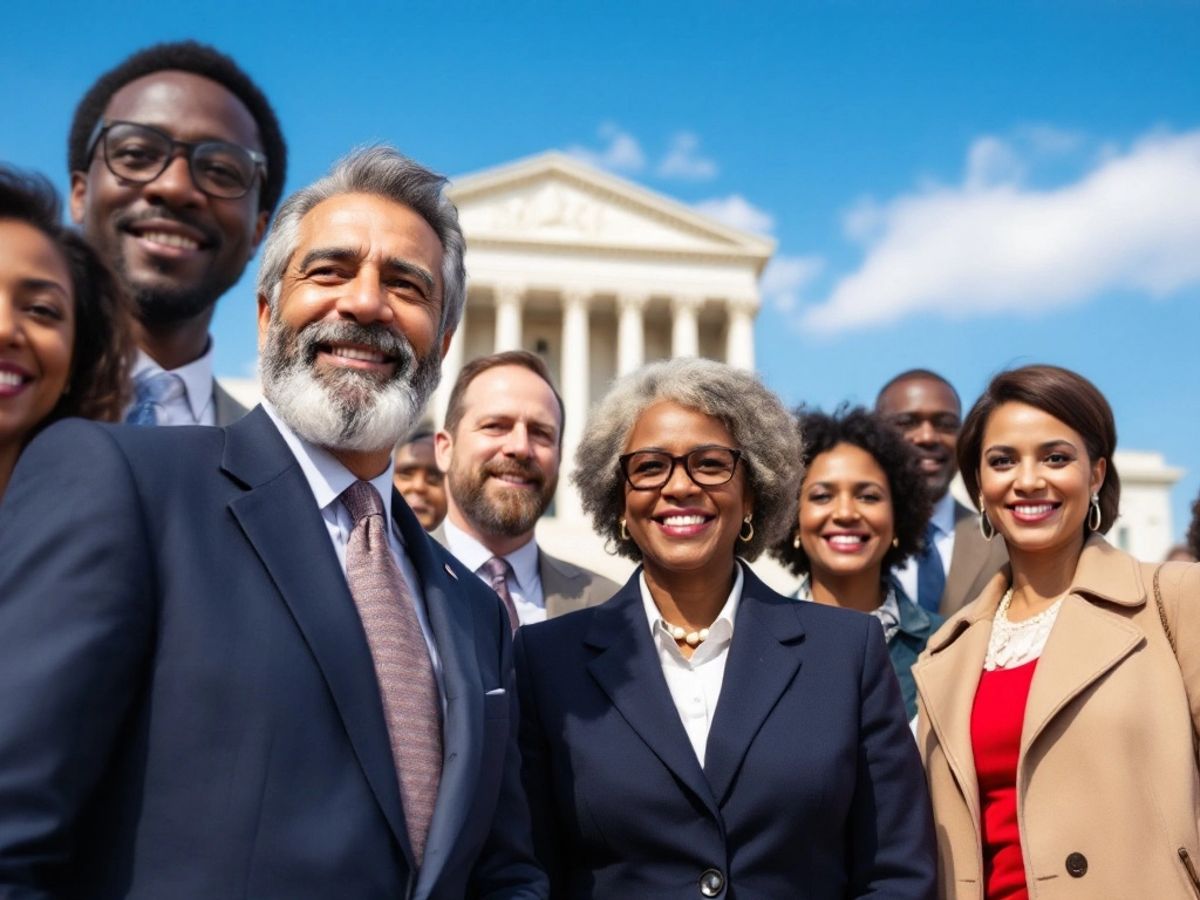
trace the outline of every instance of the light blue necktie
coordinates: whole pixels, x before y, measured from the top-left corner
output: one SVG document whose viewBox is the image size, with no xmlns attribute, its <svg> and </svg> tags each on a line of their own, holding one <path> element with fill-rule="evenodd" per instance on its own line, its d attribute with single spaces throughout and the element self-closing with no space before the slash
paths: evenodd
<svg viewBox="0 0 1200 900">
<path fill-rule="evenodd" d="M 943 561 L 937 547 L 936 540 L 938 529 L 931 520 L 926 526 L 924 547 L 918 556 L 917 589 L 917 603 L 927 611 L 938 612 L 942 595 L 945 589 L 946 577 Z"/>
<path fill-rule="evenodd" d="M 134 378 L 135 403 L 126 416 L 125 423 L 137 425 L 157 425 L 159 420 L 159 412 L 167 403 L 184 396 L 185 387 L 181 378 L 176 375 L 158 369 L 158 371 L 141 373 Z"/>
</svg>

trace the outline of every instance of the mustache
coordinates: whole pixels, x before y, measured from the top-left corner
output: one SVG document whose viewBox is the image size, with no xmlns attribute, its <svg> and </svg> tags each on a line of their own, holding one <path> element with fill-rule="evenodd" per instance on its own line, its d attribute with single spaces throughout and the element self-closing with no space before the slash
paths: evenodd
<svg viewBox="0 0 1200 900">
<path fill-rule="evenodd" d="M 214 228 L 189 215 L 182 214 L 165 206 L 160 206 L 133 212 L 121 213 L 115 217 L 114 222 L 118 229 L 125 230 L 140 222 L 152 220 L 161 221 L 172 221 L 188 227 L 202 234 L 205 245 L 209 247 L 220 245 L 221 239 L 220 233 Z"/>
<path fill-rule="evenodd" d="M 545 475 L 537 465 L 531 462 L 521 462 L 517 460 L 507 460 L 502 462 L 495 462 L 485 465 L 483 470 L 485 475 L 494 477 L 507 475 L 518 476 L 531 481 L 539 485 L 543 484 L 545 480 Z"/>
<path fill-rule="evenodd" d="M 296 337 L 299 354 L 309 365 L 314 361 L 321 345 L 333 343 L 351 343 L 363 346 L 381 353 L 397 362 L 395 377 L 405 377 L 416 362 L 416 354 L 411 344 L 406 338 L 382 325 L 364 325 L 351 321 L 319 321 L 302 328 Z"/>
</svg>

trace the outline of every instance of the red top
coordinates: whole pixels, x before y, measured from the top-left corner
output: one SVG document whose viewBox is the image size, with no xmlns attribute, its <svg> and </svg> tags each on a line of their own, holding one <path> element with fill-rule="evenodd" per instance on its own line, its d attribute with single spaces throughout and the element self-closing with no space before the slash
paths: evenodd
<svg viewBox="0 0 1200 900">
<path fill-rule="evenodd" d="M 1028 895 L 1018 826 L 1016 784 L 1019 749 L 1025 709 L 1037 659 L 1018 667 L 983 671 L 974 700 L 970 725 L 975 767 L 979 786 L 982 819 L 981 828 L 986 899 L 991 900 L 1027 900 Z"/>
</svg>

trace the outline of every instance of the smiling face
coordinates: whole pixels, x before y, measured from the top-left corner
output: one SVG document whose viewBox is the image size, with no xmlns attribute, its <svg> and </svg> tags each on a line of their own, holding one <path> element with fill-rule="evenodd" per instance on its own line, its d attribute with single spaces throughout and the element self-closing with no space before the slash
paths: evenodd
<svg viewBox="0 0 1200 900">
<path fill-rule="evenodd" d="M 892 384 L 879 398 L 878 413 L 916 448 L 919 467 L 931 496 L 936 502 L 945 495 L 957 471 L 956 448 L 961 422 L 960 404 L 953 390 L 940 380 L 926 377 L 914 377 Z"/>
<path fill-rule="evenodd" d="M 1102 486 L 1106 470 L 1105 459 L 1090 461 L 1083 437 L 1060 420 L 1038 408 L 1014 401 L 998 406 L 987 419 L 983 434 L 979 481 L 985 513 L 1006 542 L 1010 553 L 1078 552 L 1081 545 L 1091 497 Z"/>
<path fill-rule="evenodd" d="M 809 466 L 801 488 L 799 510 L 799 534 L 803 548 L 808 557 L 813 578 L 818 581 L 873 569 L 878 578 L 882 560 L 890 545 L 894 535 L 892 498 L 886 474 L 872 455 L 858 446 L 841 443 L 815 457 Z"/>
<path fill-rule="evenodd" d="M 68 384 L 75 330 L 74 290 L 68 266 L 54 243 L 36 228 L 16 220 L 0 219 L 0 448 L 19 447 L 58 402 Z"/>
<path fill-rule="evenodd" d="M 393 482 L 425 530 L 432 531 L 441 523 L 447 513 L 447 501 L 443 475 L 436 463 L 432 436 L 401 445 L 395 452 L 393 467 Z"/>
<path fill-rule="evenodd" d="M 263 393 L 292 428 L 314 443 L 334 450 L 390 451 L 398 437 L 411 428 L 440 377 L 440 362 L 452 334 L 439 338 L 442 249 L 435 232 L 421 216 L 408 207 L 374 195 L 341 194 L 317 204 L 300 222 L 297 246 L 288 263 L 275 305 L 259 296 L 259 328 Z"/>
<path fill-rule="evenodd" d="M 657 489 L 635 490 L 625 481 L 624 488 L 626 528 L 642 554 L 644 567 L 660 582 L 674 573 L 710 573 L 715 583 L 728 580 L 733 563 L 735 549 L 745 516 L 751 513 L 753 500 L 747 487 L 744 462 L 738 464 L 732 480 L 722 485 L 702 487 L 693 482 L 682 463 L 677 463 L 666 484 Z M 647 450 L 661 450 L 672 456 L 682 456 L 697 448 L 712 446 L 740 449 L 724 424 L 715 417 L 667 400 L 650 406 L 639 416 L 628 438 L 623 453 Z"/>
<path fill-rule="evenodd" d="M 269 215 L 258 208 L 261 178 L 243 198 L 221 199 L 208 196 L 193 183 L 185 153 L 176 154 L 162 174 L 146 185 L 125 181 L 113 174 L 105 164 L 103 147 L 97 146 L 85 171 L 71 173 L 71 212 L 90 242 L 115 269 L 138 302 L 140 318 L 149 325 L 183 322 L 209 312 L 220 296 L 237 281 L 263 233 Z M 105 110 L 104 121 L 126 121 L 153 126 L 178 141 L 219 140 L 262 152 L 257 126 L 249 111 L 232 93 L 210 79 L 179 71 L 162 71 L 131 81 L 114 93 Z"/>
<path fill-rule="evenodd" d="M 447 473 L 452 521 L 482 540 L 493 538 L 527 538 L 555 495 L 560 461 L 561 417 L 558 402 L 549 384 L 533 371 L 520 365 L 501 365 L 483 371 L 470 382 L 462 396 L 463 415 L 452 434 L 443 430 L 437 436 L 438 461 Z"/>
</svg>

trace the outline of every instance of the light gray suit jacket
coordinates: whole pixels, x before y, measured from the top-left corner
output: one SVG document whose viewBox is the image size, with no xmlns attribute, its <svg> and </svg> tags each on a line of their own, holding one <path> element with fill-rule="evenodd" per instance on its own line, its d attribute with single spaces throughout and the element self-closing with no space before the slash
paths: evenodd
<svg viewBox="0 0 1200 900">
<path fill-rule="evenodd" d="M 616 593 L 620 585 L 592 571 L 549 555 L 539 547 L 539 560 L 538 569 L 548 619 L 583 608 L 601 604 Z M 443 526 L 439 524 L 430 534 L 437 542 L 448 549 Z"/>
<path fill-rule="evenodd" d="M 938 612 L 945 617 L 949 617 L 980 595 L 992 576 L 1007 563 L 1007 555 L 1003 539 L 996 537 L 990 541 L 985 540 L 980 532 L 978 513 L 956 501 L 955 507 L 954 546 L 951 562 Z"/>
</svg>

